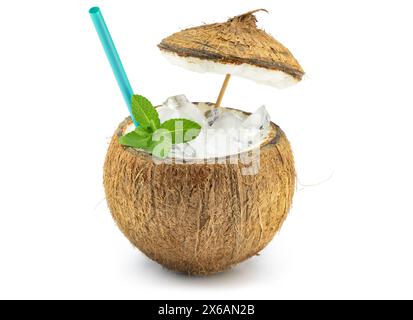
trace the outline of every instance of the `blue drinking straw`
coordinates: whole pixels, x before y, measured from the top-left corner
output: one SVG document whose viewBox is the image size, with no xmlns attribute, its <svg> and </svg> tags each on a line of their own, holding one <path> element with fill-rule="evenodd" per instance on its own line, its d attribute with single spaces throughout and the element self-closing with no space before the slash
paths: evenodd
<svg viewBox="0 0 413 320">
<path fill-rule="evenodd" d="M 89 11 L 90 15 L 92 19 L 101 42 L 114 74 L 128 108 L 130 114 L 135 125 L 138 126 L 138 124 L 134 118 L 132 114 L 131 105 L 131 100 L 133 95 L 133 91 L 118 54 L 104 19 L 99 8 L 100 7 L 92 7 Z"/>
</svg>

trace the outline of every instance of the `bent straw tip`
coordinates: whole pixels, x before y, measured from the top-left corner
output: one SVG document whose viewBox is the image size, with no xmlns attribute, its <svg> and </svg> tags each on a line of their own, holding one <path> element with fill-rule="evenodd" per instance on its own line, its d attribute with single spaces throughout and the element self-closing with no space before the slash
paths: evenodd
<svg viewBox="0 0 413 320">
<path fill-rule="evenodd" d="M 98 7 L 93 7 L 89 9 L 89 13 L 92 14 L 96 14 L 100 12 L 100 8 Z"/>
</svg>

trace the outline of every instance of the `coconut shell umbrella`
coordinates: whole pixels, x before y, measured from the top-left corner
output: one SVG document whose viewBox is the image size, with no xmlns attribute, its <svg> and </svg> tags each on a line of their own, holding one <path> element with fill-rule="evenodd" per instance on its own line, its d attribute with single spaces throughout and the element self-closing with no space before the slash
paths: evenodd
<svg viewBox="0 0 413 320">
<path fill-rule="evenodd" d="M 258 28 L 256 24 L 257 20 L 254 13 L 267 10 L 259 9 L 231 18 L 227 22 L 204 25 L 187 29 L 171 35 L 163 40 L 158 46 L 163 54 L 174 64 L 197 72 L 211 72 L 227 74 L 216 103 L 216 108 L 220 105 L 231 75 L 239 76 L 279 88 L 289 87 L 302 79 L 304 72 L 301 66 L 288 49 L 266 32 Z"/>
</svg>

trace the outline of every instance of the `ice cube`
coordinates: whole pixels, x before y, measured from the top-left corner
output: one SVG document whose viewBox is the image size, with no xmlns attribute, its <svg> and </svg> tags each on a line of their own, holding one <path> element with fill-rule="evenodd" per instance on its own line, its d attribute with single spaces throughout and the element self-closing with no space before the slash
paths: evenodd
<svg viewBox="0 0 413 320">
<path fill-rule="evenodd" d="M 207 153 L 206 144 L 207 138 L 207 134 L 205 129 L 203 129 L 196 138 L 188 143 L 191 148 L 193 149 L 195 154 L 194 157 L 200 158 L 204 158 Z"/>
<path fill-rule="evenodd" d="M 230 111 L 226 111 L 221 114 L 211 127 L 212 130 L 222 131 L 222 133 L 216 133 L 220 134 L 222 139 L 225 140 L 227 135 L 231 140 L 232 138 L 233 143 L 237 143 L 242 135 L 242 131 L 244 128 L 242 124 L 242 120 L 236 115 Z"/>
<path fill-rule="evenodd" d="M 180 118 L 180 113 L 175 109 L 173 109 L 167 106 L 161 106 L 156 109 L 159 115 L 160 121 L 163 122 L 167 121 L 168 120 L 176 118 Z"/>
<path fill-rule="evenodd" d="M 238 143 L 243 147 L 241 148 L 248 148 L 252 146 L 258 145 L 261 141 L 264 135 L 263 134 L 263 130 L 262 130 L 255 128 L 246 128 L 242 130 L 242 134 L 239 137 Z"/>
<path fill-rule="evenodd" d="M 209 155 L 211 157 L 215 157 L 219 156 L 220 150 L 224 148 L 225 143 L 220 136 L 220 134 L 221 133 L 217 132 L 222 130 L 208 130 L 207 132 L 205 149 L 205 153 Z"/>
<path fill-rule="evenodd" d="M 225 112 L 222 112 L 222 113 L 214 122 L 211 127 L 211 128 L 216 129 L 222 129 L 226 130 L 233 129 L 241 129 L 243 124 L 241 119 L 233 113 L 229 111 Z"/>
<path fill-rule="evenodd" d="M 269 128 L 270 124 L 270 117 L 265 107 L 266 106 L 262 106 L 249 116 L 243 121 L 243 125 L 245 128 L 252 129 L 257 129 L 265 131 Z"/>
<path fill-rule="evenodd" d="M 163 104 L 165 106 L 169 107 L 173 109 L 190 103 L 190 102 L 185 95 L 182 94 L 182 95 L 173 96 L 168 98 Z"/>
<path fill-rule="evenodd" d="M 193 104 L 187 99 L 185 95 L 180 95 L 171 97 L 166 100 L 161 108 L 170 108 L 168 109 L 161 109 L 161 111 L 165 111 L 166 115 L 166 119 L 168 120 L 172 118 L 183 118 L 191 120 L 197 122 L 201 127 L 206 126 L 207 122 L 203 112 L 199 110 L 197 106 Z M 170 113 L 169 110 L 172 110 L 176 113 Z"/>
<path fill-rule="evenodd" d="M 183 159 L 192 158 L 196 157 L 196 150 L 188 143 L 184 143 L 180 144 L 177 144 L 173 145 L 172 153 L 173 157 L 177 158 L 178 159 Z"/>
<path fill-rule="evenodd" d="M 203 113 L 197 108 L 197 106 L 191 103 L 187 103 L 187 104 L 181 106 L 176 109 L 179 113 L 182 118 L 188 119 L 197 122 L 201 127 L 205 127 L 207 124 L 207 120 Z"/>
<path fill-rule="evenodd" d="M 205 112 L 205 116 L 208 124 L 210 126 L 212 126 L 217 119 L 218 119 L 222 112 L 222 109 L 220 108 L 214 108 Z"/>
</svg>

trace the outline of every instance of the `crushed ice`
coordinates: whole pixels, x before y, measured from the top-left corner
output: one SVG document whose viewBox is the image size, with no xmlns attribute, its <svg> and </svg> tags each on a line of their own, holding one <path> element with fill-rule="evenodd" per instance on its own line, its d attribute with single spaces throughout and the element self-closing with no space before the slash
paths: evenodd
<svg viewBox="0 0 413 320">
<path fill-rule="evenodd" d="M 167 99 L 161 107 L 157 108 L 161 122 L 176 118 L 186 118 L 197 122 L 203 127 L 198 137 L 189 143 L 173 145 L 171 157 L 180 158 L 204 158 L 221 157 L 236 154 L 246 150 L 254 146 L 258 146 L 262 140 L 268 134 L 268 130 L 270 126 L 270 117 L 264 106 L 248 116 L 242 118 L 240 114 L 229 109 L 211 109 L 203 110 L 193 104 L 183 95 L 178 95 Z"/>
</svg>

